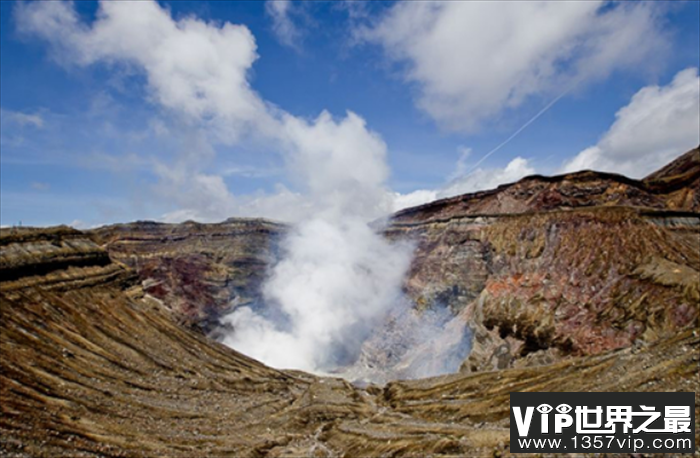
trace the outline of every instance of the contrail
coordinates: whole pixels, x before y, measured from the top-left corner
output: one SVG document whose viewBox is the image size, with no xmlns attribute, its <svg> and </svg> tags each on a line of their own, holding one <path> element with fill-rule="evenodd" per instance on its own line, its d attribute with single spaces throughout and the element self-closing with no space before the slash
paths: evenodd
<svg viewBox="0 0 700 458">
<path fill-rule="evenodd" d="M 547 111 L 563 97 L 571 91 L 576 84 L 572 84 L 572 85 L 551 101 L 535 115 L 505 140 L 483 156 L 480 160 L 475 163 L 464 176 L 468 176 L 470 174 L 485 160 L 511 141 L 531 124 Z"/>
</svg>

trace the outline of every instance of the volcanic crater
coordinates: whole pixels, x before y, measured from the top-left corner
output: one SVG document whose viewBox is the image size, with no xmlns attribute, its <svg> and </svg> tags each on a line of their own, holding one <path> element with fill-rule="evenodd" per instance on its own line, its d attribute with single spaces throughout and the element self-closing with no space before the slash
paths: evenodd
<svg viewBox="0 0 700 458">
<path fill-rule="evenodd" d="M 222 325 L 221 318 L 237 308 L 262 303 L 261 289 L 289 226 L 268 220 L 235 218 L 217 224 L 136 222 L 80 231 L 67 227 L 2 229 L 0 233 L 0 454 L 7 456 L 213 457 L 218 456 L 497 456 L 508 455 L 510 391 L 693 391 L 700 397 L 698 316 L 700 308 L 700 151 L 696 148 L 643 180 L 589 171 L 552 177 L 532 176 L 492 190 L 445 199 L 398 212 L 379 230 L 392 242 L 411 241 L 416 251 L 402 289 L 409 306 L 393 311 L 366 339 L 352 364 L 338 370 L 344 378 L 271 368 L 220 343 L 222 336 L 237 330 Z M 430 334 L 415 332 L 430 320 Z"/>
</svg>

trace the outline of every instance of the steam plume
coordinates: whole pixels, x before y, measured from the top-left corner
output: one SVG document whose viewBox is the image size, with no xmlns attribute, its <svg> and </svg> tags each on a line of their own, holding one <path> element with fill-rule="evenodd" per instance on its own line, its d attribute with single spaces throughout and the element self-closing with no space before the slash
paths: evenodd
<svg viewBox="0 0 700 458">
<path fill-rule="evenodd" d="M 282 259 L 273 269 L 263 291 L 267 306 L 256 311 L 248 307 L 239 308 L 224 320 L 234 325 L 234 332 L 225 339 L 224 343 L 273 366 L 323 372 L 351 363 L 356 359 L 365 338 L 399 297 L 402 280 L 410 262 L 411 250 L 407 245 L 391 244 L 368 226 L 368 222 L 389 209 L 384 182 L 388 174 L 385 161 L 386 147 L 379 137 L 366 130 L 363 119 L 351 113 L 338 124 L 325 112 L 312 123 L 289 117 L 284 120 L 287 136 L 292 140 L 289 167 L 306 184 L 307 198 L 314 202 L 313 208 L 317 209 L 309 219 L 297 225 L 282 244 Z"/>
<path fill-rule="evenodd" d="M 313 121 L 297 117 L 263 99 L 250 85 L 249 72 L 258 55 L 254 36 L 245 25 L 209 22 L 193 17 L 174 18 L 169 10 L 154 2 L 101 2 L 94 21 L 85 22 L 70 2 L 33 2 L 17 4 L 16 13 L 20 32 L 45 39 L 53 51 L 54 57 L 69 66 L 118 65 L 143 74 L 150 100 L 163 109 L 167 116 L 192 134 L 195 144 L 171 163 L 155 160 L 154 172 L 162 180 L 163 194 L 173 195 L 181 208 L 178 216 L 207 219 L 230 216 L 241 206 L 240 198 L 229 191 L 223 176 L 204 166 L 215 157 L 216 146 L 240 147 L 250 143 L 281 151 L 289 177 L 300 192 L 284 193 L 265 203 L 266 214 L 279 220 L 291 214 L 298 223 L 282 245 L 282 259 L 273 269 L 264 290 L 265 303 L 258 308 L 242 307 L 225 318 L 235 327 L 224 343 L 273 366 L 322 372 L 348 366 L 357 360 L 367 336 L 382 325 L 390 307 L 410 302 L 399 301 L 402 281 L 412 254 L 409 246 L 390 243 L 370 228 L 367 223 L 391 212 L 392 196 L 385 186 L 388 175 L 386 146 L 379 136 L 368 129 L 361 117 L 351 112 L 338 121 L 325 111 Z"/>
</svg>

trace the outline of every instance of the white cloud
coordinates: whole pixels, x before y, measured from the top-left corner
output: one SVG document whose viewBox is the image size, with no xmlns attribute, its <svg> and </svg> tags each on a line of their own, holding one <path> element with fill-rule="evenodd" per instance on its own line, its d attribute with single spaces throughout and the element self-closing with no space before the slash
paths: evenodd
<svg viewBox="0 0 700 458">
<path fill-rule="evenodd" d="M 192 130 L 173 164 L 160 161 L 153 171 L 162 179 L 157 188 L 158 195 L 175 203 L 178 208 L 166 218 L 173 218 L 183 214 L 206 221 L 221 219 L 246 211 L 261 212 L 265 216 L 283 215 L 297 220 L 315 209 L 329 208 L 327 200 L 350 190 L 356 193 L 357 199 L 348 199 L 347 205 L 363 206 L 372 215 L 390 209 L 390 200 L 376 190 L 383 187 L 387 172 L 385 163 L 386 147 L 377 134 L 368 130 L 362 118 L 352 112 L 337 121 L 325 112 L 312 122 L 298 118 L 265 101 L 252 89 L 248 80 L 249 69 L 257 58 L 255 39 L 244 25 L 208 23 L 191 16 L 174 21 L 168 10 L 153 2 L 139 2 L 101 2 L 94 23 L 87 24 L 83 22 L 71 4 L 58 2 L 38 2 L 17 4 L 16 15 L 20 30 L 27 34 L 44 38 L 53 48 L 55 56 L 66 64 L 85 66 L 100 63 L 116 66 L 125 65 L 145 74 L 152 100 L 178 119 L 188 122 Z M 234 146 L 248 140 L 265 145 L 265 149 L 281 151 L 290 169 L 290 176 L 297 179 L 304 192 L 292 192 L 283 187 L 280 196 L 268 195 L 235 196 L 229 191 L 223 178 L 231 169 L 208 172 L 206 167 L 214 157 L 213 142 Z M 149 128 L 156 135 L 167 135 L 170 130 L 159 118 Z M 334 189 L 322 175 L 321 170 L 338 181 L 341 187 Z M 298 206 L 296 214 L 289 205 L 292 200 L 297 203 L 303 196 L 306 203 Z M 288 8 L 285 2 L 275 2 L 270 8 Z M 326 193 L 316 192 L 325 186 Z"/>
<path fill-rule="evenodd" d="M 273 30 L 279 41 L 284 45 L 294 49 L 299 49 L 299 41 L 302 34 L 290 16 L 293 6 L 291 0 L 267 0 L 265 3 L 265 11 L 271 17 Z"/>
<path fill-rule="evenodd" d="M 442 188 L 431 190 L 425 189 L 417 190 L 407 194 L 393 193 L 393 210 L 395 211 L 424 204 L 436 200 L 474 192 L 493 189 L 501 185 L 515 182 L 526 176 L 534 174 L 537 172 L 528 159 L 517 157 L 510 161 L 505 168 L 479 168 L 467 173 L 464 161 L 470 150 L 461 148 L 462 153 L 457 162 L 457 168 L 461 170 L 460 174 L 452 174 L 449 183 Z"/>
<path fill-rule="evenodd" d="M 395 212 L 403 209 L 417 206 L 436 200 L 438 197 L 438 190 L 417 190 L 407 194 L 395 193 L 393 195 L 392 211 Z"/>
<path fill-rule="evenodd" d="M 641 178 L 666 164 L 678 155 L 700 145 L 700 80 L 697 67 L 680 71 L 667 86 L 647 86 L 638 91 L 627 105 L 617 112 L 615 121 L 597 144 L 585 149 L 564 164 L 560 171 L 564 173 L 587 169 L 613 172 L 636 178 Z M 527 159 L 517 156 L 504 168 L 480 168 L 465 175 L 465 153 L 469 149 L 464 149 L 456 165 L 457 171 L 448 185 L 438 190 L 418 190 L 405 195 L 394 194 L 394 210 L 422 204 L 436 199 L 495 188 L 503 184 L 515 182 L 524 177 L 537 172 Z"/>
<path fill-rule="evenodd" d="M 138 2 L 101 2 L 94 24 L 88 25 L 82 22 L 71 4 L 60 2 L 35 2 L 18 4 L 16 14 L 20 31 L 45 38 L 54 47 L 54 56 L 69 64 L 88 65 L 99 62 L 132 65 L 145 72 L 154 101 L 180 115 L 209 127 L 218 134 L 219 140 L 234 143 L 249 123 L 263 123 L 267 115 L 265 105 L 252 90 L 247 79 L 248 71 L 257 57 L 255 40 L 246 26 L 227 23 L 220 27 L 189 16 L 175 22 L 168 11 L 153 1 Z"/>
<path fill-rule="evenodd" d="M 635 178 L 640 178 L 663 166 L 676 156 L 700 144 L 700 81 L 697 68 L 690 68 L 679 72 L 667 86 L 647 86 L 638 91 L 632 98 L 629 104 L 619 110 L 616 114 L 616 120 L 596 145 L 586 149 L 564 164 L 562 171 L 567 172 L 589 169 L 620 173 Z"/>
<path fill-rule="evenodd" d="M 392 7 L 386 15 L 371 28 L 359 29 L 358 34 L 362 39 L 380 44 L 392 60 L 404 64 L 404 77 L 418 86 L 417 104 L 441 125 L 450 130 L 474 131 L 483 122 L 495 117 L 505 110 L 519 107 L 528 97 L 560 93 L 572 85 L 608 75 L 611 71 L 641 63 L 649 64 L 649 58 L 658 55 L 665 45 L 665 40 L 659 30 L 655 13 L 656 6 L 645 3 L 619 3 L 612 6 L 601 1 L 580 2 L 401 2 Z"/>
<path fill-rule="evenodd" d="M 477 191 L 493 189 L 503 184 L 515 182 L 524 177 L 535 173 L 535 169 L 530 165 L 529 160 L 521 157 L 516 157 L 507 164 L 506 168 L 477 169 L 465 176 L 454 180 L 438 193 L 438 198 L 444 198 Z"/>
<path fill-rule="evenodd" d="M 45 122 L 43 117 L 37 113 L 33 114 L 3 109 L 0 112 L 0 118 L 4 126 L 7 123 L 15 124 L 21 127 L 29 126 L 40 129 L 44 127 Z"/>
<path fill-rule="evenodd" d="M 563 165 L 559 172 L 563 173 L 589 169 L 613 172 L 636 178 L 641 178 L 665 165 L 678 155 L 700 145 L 700 80 L 697 67 L 680 71 L 667 86 L 647 86 L 638 91 L 627 105 L 617 112 L 615 121 L 597 144 L 582 151 Z M 465 175 L 465 156 L 461 155 L 456 165 L 457 171 L 453 175 L 449 184 L 438 190 L 418 190 L 406 195 L 397 194 L 393 197 L 395 210 L 417 205 L 436 199 L 495 188 L 502 184 L 511 183 L 537 172 L 527 159 L 517 156 L 504 168 L 478 169 Z"/>
</svg>

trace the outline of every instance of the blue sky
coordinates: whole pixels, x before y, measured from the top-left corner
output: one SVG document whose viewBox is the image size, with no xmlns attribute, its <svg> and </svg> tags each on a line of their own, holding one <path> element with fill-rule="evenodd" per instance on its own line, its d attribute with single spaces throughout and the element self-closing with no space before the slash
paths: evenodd
<svg viewBox="0 0 700 458">
<path fill-rule="evenodd" d="M 148 6 L 124 2 L 107 8 L 88 2 L 69 4 L 0 2 L 0 107 L 1 111 L 0 223 L 32 225 L 74 224 L 79 227 L 139 219 L 216 221 L 231 216 L 263 216 L 290 221 L 314 210 L 330 191 L 347 188 L 368 197 L 362 202 L 380 214 L 404 206 L 512 181 L 530 173 L 550 174 L 585 168 L 602 169 L 640 177 L 700 142 L 697 68 L 700 64 L 700 2 L 658 3 L 534 2 L 395 3 L 389 2 L 278 2 L 162 2 Z M 555 103 L 494 153 L 481 160 L 556 99 Z M 325 109 L 330 120 L 317 118 Z M 362 122 L 347 117 L 351 110 Z"/>
</svg>

